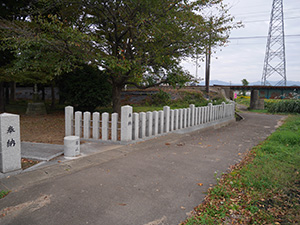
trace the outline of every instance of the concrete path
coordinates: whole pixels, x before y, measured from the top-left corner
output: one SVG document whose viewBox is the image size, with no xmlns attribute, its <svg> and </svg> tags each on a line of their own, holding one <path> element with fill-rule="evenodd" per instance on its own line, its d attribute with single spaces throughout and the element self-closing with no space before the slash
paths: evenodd
<svg viewBox="0 0 300 225">
<path fill-rule="evenodd" d="M 262 141 L 276 129 L 283 117 L 276 115 L 269 115 L 249 113 L 243 113 L 245 120 L 238 122 L 216 130 L 197 131 L 187 134 L 171 134 L 141 143 L 125 146 L 116 146 L 109 150 L 75 160 L 64 162 L 1 180 L 0 188 L 6 187 L 14 191 L 0 201 L 0 224 L 29 225 L 40 224 L 65 224 L 138 225 L 160 225 L 177 224 L 185 219 L 190 211 L 202 201 L 208 188 L 216 183 L 214 176 L 216 170 L 219 174 L 228 170 L 229 166 L 239 162 L 246 152 Z M 202 182 L 203 186 L 197 184 Z"/>
<path fill-rule="evenodd" d="M 63 154 L 64 150 L 64 146 L 62 145 L 49 144 L 37 143 L 26 142 L 22 142 L 21 145 L 21 157 L 23 158 L 36 160 L 41 161 L 48 161 L 58 156 Z"/>
</svg>

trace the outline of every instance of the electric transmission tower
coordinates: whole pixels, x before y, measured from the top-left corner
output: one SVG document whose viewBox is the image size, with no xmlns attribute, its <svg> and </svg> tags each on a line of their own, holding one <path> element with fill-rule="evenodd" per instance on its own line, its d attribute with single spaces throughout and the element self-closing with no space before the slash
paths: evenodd
<svg viewBox="0 0 300 225">
<path fill-rule="evenodd" d="M 273 0 L 271 16 L 269 28 L 268 38 L 263 72 L 261 84 L 264 85 L 271 85 L 267 78 L 278 76 L 281 80 L 275 86 L 286 86 L 286 71 L 285 48 L 285 42 L 284 27 L 283 4 L 283 0 Z"/>
</svg>

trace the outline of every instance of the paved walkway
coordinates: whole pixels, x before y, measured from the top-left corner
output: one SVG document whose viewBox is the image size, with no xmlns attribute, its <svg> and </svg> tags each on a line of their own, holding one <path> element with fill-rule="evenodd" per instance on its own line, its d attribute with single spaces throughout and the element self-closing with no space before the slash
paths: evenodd
<svg viewBox="0 0 300 225">
<path fill-rule="evenodd" d="M 214 176 L 215 170 L 219 173 L 226 172 L 230 166 L 240 161 L 244 153 L 262 141 L 276 129 L 283 116 L 248 113 L 243 113 L 245 120 L 238 122 L 216 130 L 197 131 L 187 134 L 171 134 L 141 143 L 125 146 L 105 146 L 106 150 L 86 157 L 49 166 L 1 180 L 0 188 L 8 188 L 14 191 L 0 201 L 0 215 L 5 214 L 5 216 L 0 218 L 0 224 L 31 224 L 70 224 L 133 225 L 159 225 L 176 224 L 185 219 L 189 212 L 202 201 L 205 196 L 205 191 L 212 185 L 216 183 Z M 203 187 L 197 184 L 203 182 Z M 93 142 L 93 149 L 97 148 Z"/>
</svg>

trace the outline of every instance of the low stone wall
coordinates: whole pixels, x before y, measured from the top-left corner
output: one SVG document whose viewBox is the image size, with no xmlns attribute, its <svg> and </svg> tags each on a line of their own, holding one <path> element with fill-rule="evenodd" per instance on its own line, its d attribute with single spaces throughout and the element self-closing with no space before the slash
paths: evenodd
<svg viewBox="0 0 300 225">
<path fill-rule="evenodd" d="M 218 126 L 235 120 L 235 105 L 232 101 L 230 104 L 213 105 L 209 102 L 208 106 L 200 107 L 196 107 L 192 104 L 189 108 L 171 110 L 169 106 L 166 106 L 160 111 L 133 113 L 132 106 L 123 106 L 121 109 L 120 121 L 117 113 L 112 114 L 93 112 L 95 113 L 85 112 L 83 113 L 79 111 L 75 112 L 72 106 L 65 107 L 65 136 L 75 135 L 87 140 L 92 140 L 108 142 L 125 143 L 123 144 L 130 143 L 152 138 L 172 132 L 177 132 L 189 130 L 196 130 L 211 127 Z"/>
</svg>

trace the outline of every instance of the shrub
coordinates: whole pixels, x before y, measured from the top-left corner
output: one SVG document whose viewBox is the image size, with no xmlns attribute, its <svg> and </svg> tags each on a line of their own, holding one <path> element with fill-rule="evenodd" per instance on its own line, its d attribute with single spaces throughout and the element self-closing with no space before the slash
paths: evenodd
<svg viewBox="0 0 300 225">
<path fill-rule="evenodd" d="M 153 95 L 152 96 L 152 104 L 156 106 L 158 106 L 169 105 L 169 104 L 171 101 L 171 95 L 169 93 L 165 92 L 160 89 L 159 92 Z"/>
<path fill-rule="evenodd" d="M 84 65 L 72 72 L 62 75 L 59 81 L 59 85 L 60 95 L 64 100 L 65 104 L 69 104 L 75 107 L 75 110 L 88 111 L 93 111 L 96 107 L 101 106 L 107 106 L 111 101 L 111 86 L 106 77 L 105 72 L 101 71 L 94 67 L 88 65 Z"/>
<path fill-rule="evenodd" d="M 268 112 L 275 113 L 300 113 L 300 100 L 279 100 L 275 101 L 267 101 L 265 105 L 268 111 Z"/>
</svg>

